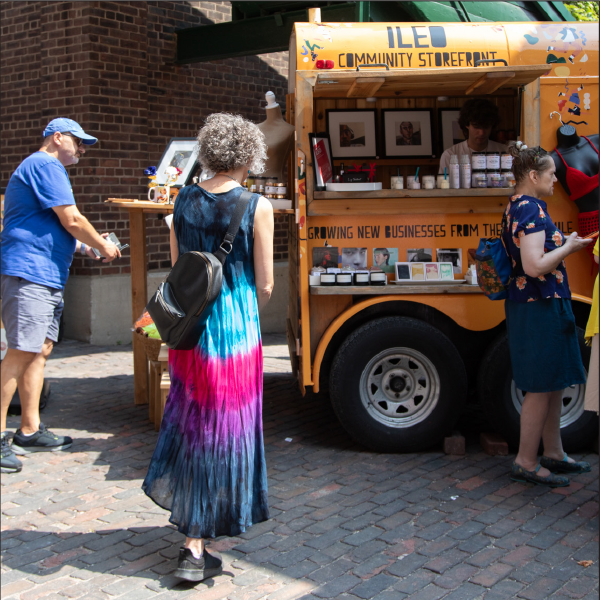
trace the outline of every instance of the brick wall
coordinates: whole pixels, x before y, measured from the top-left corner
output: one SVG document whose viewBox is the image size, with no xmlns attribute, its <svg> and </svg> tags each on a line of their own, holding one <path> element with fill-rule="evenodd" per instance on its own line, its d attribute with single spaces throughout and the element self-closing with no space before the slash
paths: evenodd
<svg viewBox="0 0 600 600">
<path fill-rule="evenodd" d="M 174 64 L 176 56 L 176 29 L 230 20 L 230 2 L 17 2 L 3 1 L 0 5 L 2 39 L 1 46 L 1 187 L 5 188 L 12 172 L 26 156 L 38 149 L 43 129 L 50 119 L 60 116 L 72 117 L 100 140 L 69 173 L 78 206 L 99 231 L 114 231 L 123 242 L 129 241 L 127 214 L 106 206 L 103 201 L 109 197 L 143 198 L 147 192 L 144 168 L 158 163 L 170 137 L 193 137 L 209 113 L 221 111 L 236 112 L 256 122 L 264 120 L 264 93 L 272 89 L 284 109 L 287 89 L 287 52 L 179 66 Z M 148 269 L 170 267 L 167 229 L 162 220 L 147 216 Z M 102 266 L 92 266 L 84 258 L 75 258 L 70 272 L 77 275 L 129 273 L 128 259 L 124 257 L 117 262 Z M 276 218 L 275 260 L 287 260 L 285 217 Z"/>
</svg>

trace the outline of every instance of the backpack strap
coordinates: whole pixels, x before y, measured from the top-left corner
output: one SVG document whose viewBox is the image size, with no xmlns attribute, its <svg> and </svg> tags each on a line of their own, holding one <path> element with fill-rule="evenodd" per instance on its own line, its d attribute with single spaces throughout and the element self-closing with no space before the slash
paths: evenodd
<svg viewBox="0 0 600 600">
<path fill-rule="evenodd" d="M 233 243 L 237 234 L 247 207 L 253 194 L 248 191 L 243 191 L 240 195 L 238 199 L 230 222 L 229 227 L 219 248 L 214 254 L 217 259 L 224 265 L 227 256 L 233 248 Z"/>
</svg>

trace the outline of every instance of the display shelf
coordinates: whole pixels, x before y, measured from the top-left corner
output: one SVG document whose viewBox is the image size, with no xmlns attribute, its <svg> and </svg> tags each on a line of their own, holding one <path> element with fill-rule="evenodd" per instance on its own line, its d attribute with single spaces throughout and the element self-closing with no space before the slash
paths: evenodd
<svg viewBox="0 0 600 600">
<path fill-rule="evenodd" d="M 366 192 L 338 191 L 340 192 L 314 191 L 314 199 L 363 199 L 367 198 L 371 199 L 378 198 L 480 198 L 501 197 L 508 198 L 513 191 L 513 188 L 480 188 L 458 189 L 422 189 L 418 190 L 404 189 L 399 190 L 395 189 L 385 189 Z"/>
<path fill-rule="evenodd" d="M 310 286 L 310 295 L 402 295 L 425 294 L 483 294 L 478 285 L 463 284 L 459 285 L 447 285 L 443 283 L 432 283 L 428 284 L 413 285 L 407 284 L 401 286 L 393 284 L 389 284 L 385 286 Z"/>
<path fill-rule="evenodd" d="M 165 213 L 169 214 L 173 212 L 174 204 L 161 204 L 148 201 L 133 199 L 110 198 L 104 202 L 106 203 L 126 208 L 139 209 L 146 213 Z M 276 214 L 288 214 L 292 215 L 296 212 L 292 209 L 278 209 L 274 208 L 273 211 Z"/>
</svg>

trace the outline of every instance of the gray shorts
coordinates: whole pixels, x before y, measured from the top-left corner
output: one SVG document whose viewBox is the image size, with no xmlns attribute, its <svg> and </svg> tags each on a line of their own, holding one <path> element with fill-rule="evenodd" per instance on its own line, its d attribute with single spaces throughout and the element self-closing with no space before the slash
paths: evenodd
<svg viewBox="0 0 600 600">
<path fill-rule="evenodd" d="M 28 281 L 20 277 L 1 274 L 2 319 L 6 332 L 8 348 L 29 352 L 40 353 L 46 338 L 54 342 L 58 341 L 59 324 L 61 315 L 63 311 L 63 301 L 64 289 L 56 289 Z"/>
</svg>

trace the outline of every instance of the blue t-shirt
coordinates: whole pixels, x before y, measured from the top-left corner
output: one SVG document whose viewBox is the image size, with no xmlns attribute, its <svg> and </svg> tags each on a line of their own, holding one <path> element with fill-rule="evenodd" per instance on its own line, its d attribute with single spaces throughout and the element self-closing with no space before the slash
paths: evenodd
<svg viewBox="0 0 600 600">
<path fill-rule="evenodd" d="M 55 206 L 74 205 L 75 201 L 66 170 L 59 160 L 44 152 L 38 151 L 24 160 L 11 176 L 5 193 L 4 212 L 4 226 L 1 236 L 1 273 L 24 278 L 29 281 L 57 289 L 64 288 L 76 246 L 76 240 L 61 224 L 57 214 L 51 208 Z"/>
<path fill-rule="evenodd" d="M 513 274 L 509 285 L 508 298 L 513 301 L 520 302 L 531 302 L 539 299 L 556 298 L 571 298 L 566 269 L 563 260 L 552 272 L 536 277 L 531 277 L 525 274 L 521 260 L 520 241 L 525 235 L 544 230 L 545 236 L 544 252 L 549 252 L 562 246 L 565 241 L 565 236 L 552 221 L 547 212 L 547 206 L 544 201 L 525 195 L 515 195 L 510 198 L 510 202 L 506 210 L 507 226 L 502 235 L 505 245 L 511 256 L 513 267 Z"/>
</svg>

